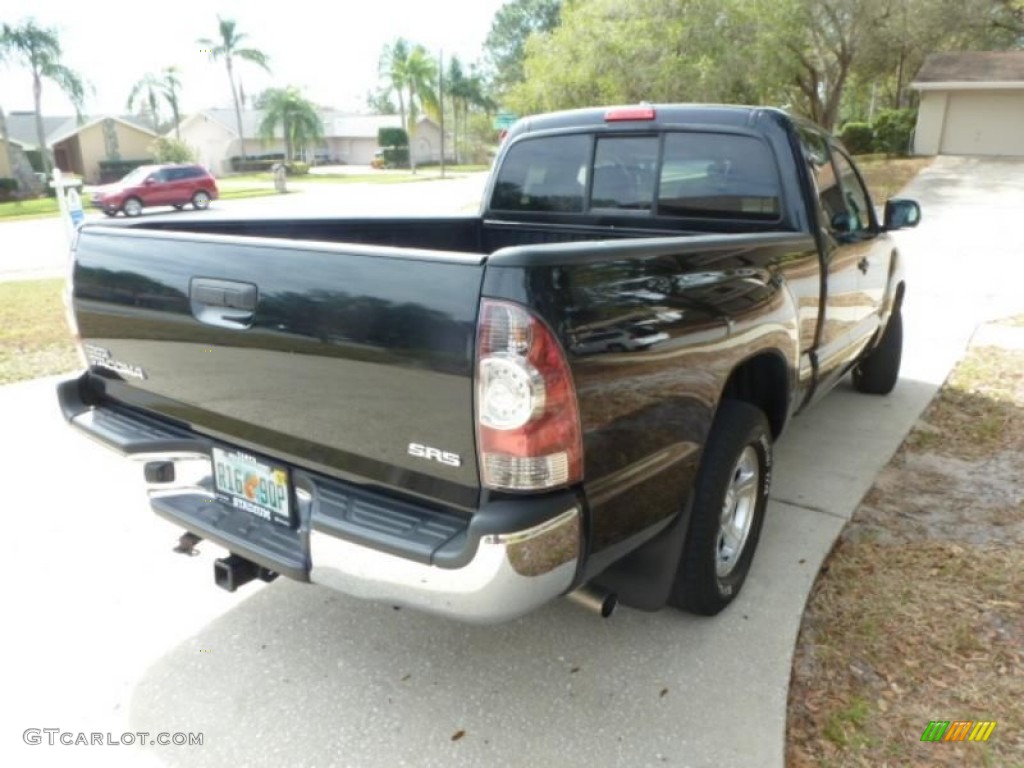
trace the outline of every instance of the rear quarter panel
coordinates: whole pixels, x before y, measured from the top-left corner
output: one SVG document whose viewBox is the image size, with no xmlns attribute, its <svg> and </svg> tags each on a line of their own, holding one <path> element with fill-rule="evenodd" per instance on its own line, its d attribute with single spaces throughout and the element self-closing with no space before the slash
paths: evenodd
<svg viewBox="0 0 1024 768">
<path fill-rule="evenodd" d="M 595 575 L 671 521 L 689 492 L 721 393 L 732 371 L 740 362 L 764 351 L 779 355 L 785 361 L 794 398 L 799 389 L 800 340 L 809 333 L 800 323 L 801 292 L 816 297 L 820 281 L 815 244 L 809 236 L 776 234 L 709 238 L 680 238 L 507 249 L 492 256 L 484 281 L 484 296 L 516 300 L 537 310 L 558 335 L 568 355 L 579 401 L 584 437 L 584 487 L 590 513 L 590 554 L 586 577 Z"/>
</svg>

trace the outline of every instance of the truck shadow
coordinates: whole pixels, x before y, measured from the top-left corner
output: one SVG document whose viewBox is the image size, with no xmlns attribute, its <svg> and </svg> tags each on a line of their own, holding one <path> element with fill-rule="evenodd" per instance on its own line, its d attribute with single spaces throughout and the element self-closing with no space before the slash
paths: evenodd
<svg viewBox="0 0 1024 768">
<path fill-rule="evenodd" d="M 142 674 L 131 696 L 129 720 L 134 731 L 203 732 L 202 747 L 153 747 L 146 751 L 171 766 L 400 765 L 521 765 L 549 763 L 554 755 L 565 765 L 653 764 L 719 756 L 719 764 L 742 764 L 753 755 L 781 754 L 792 653 L 805 602 L 821 562 L 845 523 L 935 391 L 935 385 L 904 379 L 890 398 L 864 397 L 845 384 L 798 419 L 780 442 L 773 497 L 754 568 L 740 598 L 713 621 L 666 610 L 652 615 L 623 608 L 607 622 L 562 600 L 510 624 L 470 626 L 282 580 L 256 592 L 165 655 Z"/>
</svg>

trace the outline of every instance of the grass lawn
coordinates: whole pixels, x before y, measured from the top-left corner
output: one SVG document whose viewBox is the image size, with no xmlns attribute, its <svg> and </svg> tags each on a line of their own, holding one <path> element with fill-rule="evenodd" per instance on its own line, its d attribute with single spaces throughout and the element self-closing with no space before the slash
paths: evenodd
<svg viewBox="0 0 1024 768">
<path fill-rule="evenodd" d="M 923 766 L 1024 768 L 1024 527 L 1024 509 L 1018 479 L 1024 475 L 1024 352 L 990 347 L 973 347 L 955 369 L 887 467 L 882 470 L 821 569 L 805 613 L 794 659 L 788 711 L 787 765 L 793 768 L 853 766 Z M 930 743 L 920 741 L 930 721 L 996 721 L 995 730 L 985 743 Z"/>
<path fill-rule="evenodd" d="M 0 384 L 8 383 L 76 370 L 80 365 L 65 319 L 61 293 L 65 280 L 57 279 L 0 283 Z"/>
<path fill-rule="evenodd" d="M 58 204 L 55 198 L 40 198 L 28 200 L 0 203 L 0 222 L 11 219 L 32 218 L 47 216 L 55 216 L 58 212 Z"/>
<path fill-rule="evenodd" d="M 440 178 L 440 169 L 436 166 L 432 166 L 418 170 L 416 174 L 406 171 L 378 171 L 370 173 L 348 174 L 344 173 L 322 174 L 310 174 L 288 177 L 288 185 L 315 183 L 341 184 L 348 183 L 366 183 L 389 184 L 436 180 Z M 220 181 L 225 186 L 248 183 L 273 183 L 273 173 L 250 173 L 223 177 Z M 446 177 L 468 173 L 486 172 L 490 166 L 482 165 L 446 166 Z"/>
<path fill-rule="evenodd" d="M 883 155 L 870 155 L 854 158 L 863 175 L 874 203 L 879 206 L 883 206 L 887 200 L 894 196 L 921 171 L 932 163 L 933 158 L 925 157 L 890 158 Z"/>
</svg>

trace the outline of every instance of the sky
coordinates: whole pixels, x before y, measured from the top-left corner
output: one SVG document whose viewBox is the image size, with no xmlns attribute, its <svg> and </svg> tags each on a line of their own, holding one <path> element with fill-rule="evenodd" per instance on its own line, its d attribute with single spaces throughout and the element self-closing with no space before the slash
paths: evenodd
<svg viewBox="0 0 1024 768">
<path fill-rule="evenodd" d="M 309 99 L 323 106 L 365 113 L 365 93 L 379 85 L 378 62 L 383 46 L 400 36 L 424 45 L 434 56 L 443 51 L 446 62 L 455 53 L 467 64 L 483 57 L 483 44 L 501 0 L 277 0 L 189 0 L 101 3 L 72 0 L 0 0 L 0 22 L 17 23 L 30 17 L 43 26 L 57 28 L 63 49 L 64 63 L 82 75 L 89 84 L 85 114 L 113 113 L 123 114 L 133 85 L 145 74 L 175 64 L 181 69 L 183 114 L 212 107 L 231 107 L 231 94 L 223 62 L 211 62 L 197 41 L 201 37 L 217 38 L 217 15 L 232 19 L 248 37 L 245 43 L 270 55 L 271 75 L 244 61 L 236 66 L 236 73 L 250 99 L 267 86 L 296 85 Z M 31 74 L 10 62 L 0 65 L 0 105 L 7 112 L 33 110 Z M 52 82 L 43 83 L 43 114 L 56 116 L 73 114 L 73 107 Z"/>
</svg>

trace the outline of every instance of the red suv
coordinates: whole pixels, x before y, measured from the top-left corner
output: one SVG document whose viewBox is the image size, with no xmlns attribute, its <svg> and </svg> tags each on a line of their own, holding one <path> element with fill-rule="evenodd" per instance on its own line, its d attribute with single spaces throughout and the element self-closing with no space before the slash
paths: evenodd
<svg viewBox="0 0 1024 768">
<path fill-rule="evenodd" d="M 143 207 L 156 206 L 172 206 L 180 210 L 189 202 L 197 211 L 208 208 L 210 201 L 218 198 L 218 190 L 215 179 L 204 167 L 193 164 L 176 165 L 150 165 L 138 167 L 118 182 L 97 188 L 93 194 L 92 205 L 101 209 L 109 216 L 115 216 L 119 210 L 129 217 L 139 216 Z"/>
</svg>

